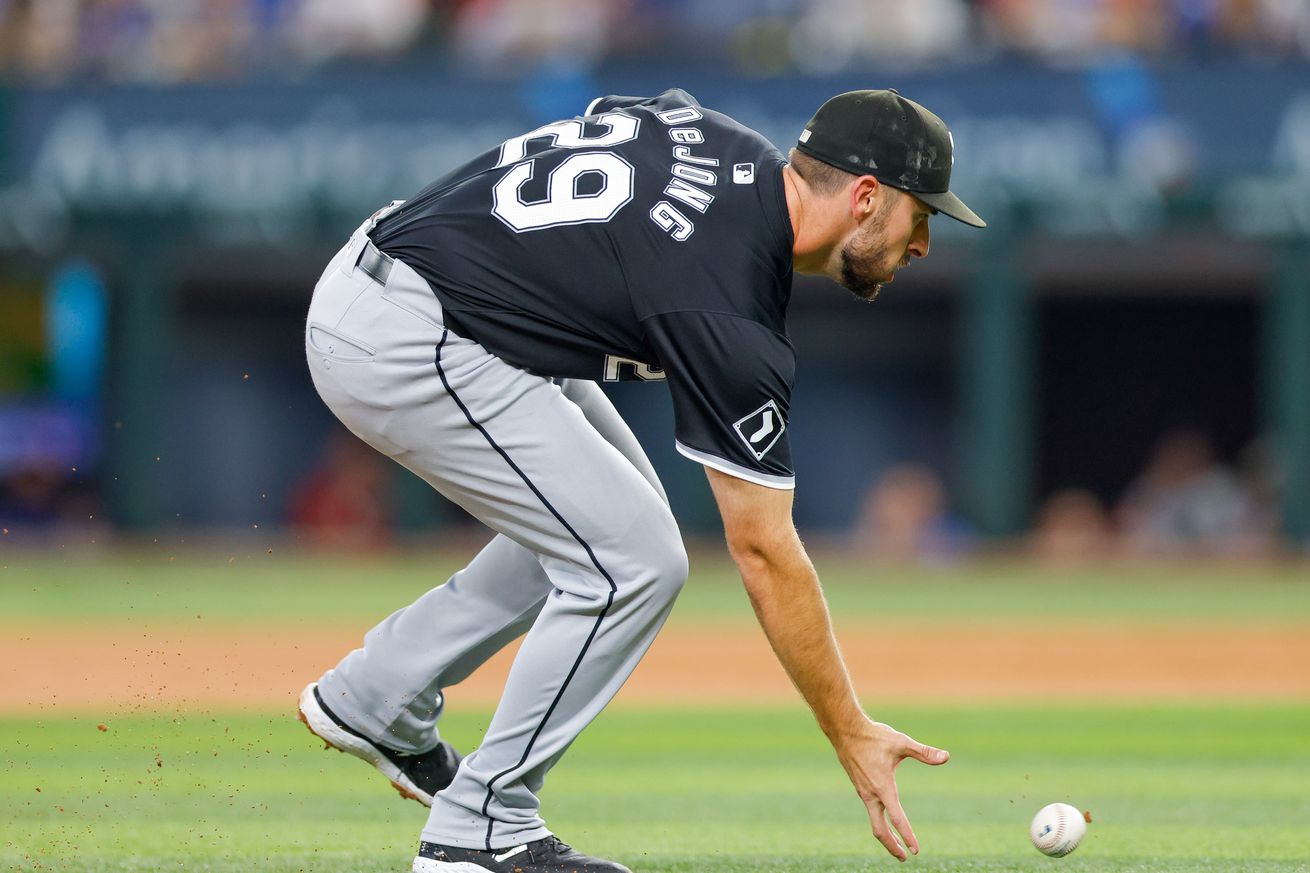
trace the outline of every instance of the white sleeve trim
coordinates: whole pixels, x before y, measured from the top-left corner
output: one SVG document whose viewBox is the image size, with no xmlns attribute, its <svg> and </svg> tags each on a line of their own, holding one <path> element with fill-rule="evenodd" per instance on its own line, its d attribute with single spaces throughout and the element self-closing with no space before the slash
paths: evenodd
<svg viewBox="0 0 1310 873">
<path fill-rule="evenodd" d="M 599 96 L 591 101 L 586 108 L 583 114 L 584 117 L 592 115 L 596 107 L 605 99 L 604 96 Z"/>
<path fill-rule="evenodd" d="M 675 440 L 675 447 L 679 453 L 690 459 L 729 475 L 766 487 L 781 490 L 794 490 L 795 484 L 794 477 L 771 475 L 746 468 L 723 459 L 688 447 Z"/>
</svg>

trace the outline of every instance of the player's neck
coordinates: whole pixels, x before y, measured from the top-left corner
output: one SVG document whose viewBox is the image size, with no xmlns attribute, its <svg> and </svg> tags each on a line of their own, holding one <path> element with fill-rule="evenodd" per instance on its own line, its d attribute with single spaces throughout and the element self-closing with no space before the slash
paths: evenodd
<svg viewBox="0 0 1310 873">
<path fill-rule="evenodd" d="M 793 270 L 798 273 L 812 275 L 827 275 L 834 247 L 840 241 L 835 239 L 821 199 L 811 189 L 789 164 L 783 167 L 783 182 L 789 216 L 793 233 Z"/>
</svg>

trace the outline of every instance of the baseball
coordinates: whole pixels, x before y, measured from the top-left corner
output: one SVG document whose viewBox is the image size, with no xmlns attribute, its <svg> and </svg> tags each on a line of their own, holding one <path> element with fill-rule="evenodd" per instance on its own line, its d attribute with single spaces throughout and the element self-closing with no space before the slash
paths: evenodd
<svg viewBox="0 0 1310 873">
<path fill-rule="evenodd" d="M 1030 828 L 1030 835 L 1033 845 L 1044 854 L 1054 857 L 1063 857 L 1076 849 L 1086 833 L 1087 825 L 1083 813 L 1073 806 L 1066 803 L 1052 803 L 1039 810 L 1033 819 Z"/>
</svg>

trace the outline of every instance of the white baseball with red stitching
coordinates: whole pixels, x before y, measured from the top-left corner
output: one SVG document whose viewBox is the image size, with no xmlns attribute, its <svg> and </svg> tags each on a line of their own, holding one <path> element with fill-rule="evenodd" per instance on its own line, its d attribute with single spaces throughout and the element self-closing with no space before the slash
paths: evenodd
<svg viewBox="0 0 1310 873">
<path fill-rule="evenodd" d="M 1030 827 L 1030 835 L 1033 845 L 1044 854 L 1054 857 L 1061 857 L 1070 853 L 1077 847 L 1084 836 L 1087 828 L 1083 813 L 1073 806 L 1066 803 L 1053 803 L 1042 808 L 1035 816 Z"/>
</svg>

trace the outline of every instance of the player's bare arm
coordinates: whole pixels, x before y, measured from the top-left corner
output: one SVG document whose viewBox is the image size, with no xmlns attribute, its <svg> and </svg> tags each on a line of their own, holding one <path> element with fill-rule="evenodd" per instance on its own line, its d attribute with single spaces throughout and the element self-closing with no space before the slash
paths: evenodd
<svg viewBox="0 0 1310 873">
<path fill-rule="evenodd" d="M 765 487 L 706 467 L 707 474 L 723 520 L 728 548 L 738 568 L 756 614 L 778 659 L 810 707 L 869 812 L 872 831 L 889 853 L 903 861 L 920 847 L 901 806 L 894 777 L 895 769 L 907 756 L 934 766 L 950 759 L 946 751 L 924 745 L 866 715 L 857 698 L 835 638 L 817 575 L 792 523 L 792 491 Z"/>
</svg>

